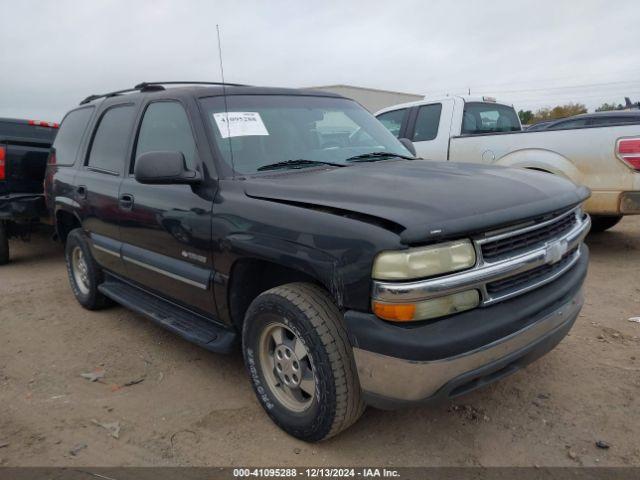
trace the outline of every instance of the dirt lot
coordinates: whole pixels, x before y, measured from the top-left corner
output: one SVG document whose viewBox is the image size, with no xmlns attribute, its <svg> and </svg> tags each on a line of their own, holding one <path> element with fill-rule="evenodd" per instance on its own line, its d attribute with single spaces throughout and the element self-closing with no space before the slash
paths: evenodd
<svg viewBox="0 0 640 480">
<path fill-rule="evenodd" d="M 68 285 L 61 247 L 37 237 L 31 244 L 13 243 L 13 264 L 0 268 L 0 464 L 13 466 L 224 465 L 384 465 L 403 466 L 444 465 L 640 465 L 640 324 L 628 321 L 629 317 L 640 316 L 640 218 L 630 218 L 611 231 L 587 239 L 593 256 L 586 288 L 587 303 L 572 332 L 551 354 L 505 381 L 469 395 L 453 405 L 388 412 L 369 409 L 354 427 L 326 443 L 309 445 L 289 437 L 273 425 L 258 405 L 244 371 L 240 354 L 225 357 L 207 352 L 190 344 L 119 306 L 97 313 L 85 311 L 75 302 Z M 93 384 L 80 373 L 102 369 L 106 376 Z M 117 439 L 99 424 L 118 422 L 121 428 Z M 597 439 L 611 444 L 609 450 L 595 447 Z M 142 378 L 141 384 L 122 386 Z"/>
</svg>

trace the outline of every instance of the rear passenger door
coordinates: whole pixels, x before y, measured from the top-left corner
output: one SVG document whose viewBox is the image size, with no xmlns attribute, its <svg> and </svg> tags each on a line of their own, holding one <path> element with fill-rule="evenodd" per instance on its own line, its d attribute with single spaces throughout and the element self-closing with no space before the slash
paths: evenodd
<svg viewBox="0 0 640 480">
<path fill-rule="evenodd" d="M 197 142 L 188 111 L 180 101 L 163 99 L 148 102 L 137 128 L 137 135 L 129 168 L 120 189 L 120 198 L 126 200 L 127 204 L 121 204 L 121 218 L 122 254 L 127 270 L 127 277 L 149 290 L 171 299 L 184 306 L 208 314 L 215 311 L 211 282 L 212 263 L 211 250 L 211 212 L 215 191 L 209 182 L 199 185 L 151 185 L 138 183 L 134 177 L 135 161 L 141 154 L 154 151 L 182 152 L 188 169 L 203 171 L 197 147 L 206 143 L 203 139 Z"/>
<path fill-rule="evenodd" d="M 93 132 L 84 162 L 76 175 L 74 185 L 74 196 L 79 205 L 83 228 L 90 235 L 94 258 L 104 267 L 116 273 L 124 273 L 124 266 L 119 256 L 121 244 L 119 226 L 120 211 L 118 194 L 128 156 L 137 106 L 132 103 L 110 105 L 101 113 Z"/>
</svg>

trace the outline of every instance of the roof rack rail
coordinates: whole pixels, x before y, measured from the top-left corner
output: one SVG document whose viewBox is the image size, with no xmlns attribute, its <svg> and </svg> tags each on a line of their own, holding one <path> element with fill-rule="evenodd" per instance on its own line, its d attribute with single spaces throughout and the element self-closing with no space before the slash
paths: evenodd
<svg viewBox="0 0 640 480">
<path fill-rule="evenodd" d="M 231 83 L 196 81 L 167 81 L 165 82 L 143 82 L 136 85 L 132 88 L 120 90 L 98 95 L 94 94 L 87 97 L 80 102 L 80 106 L 86 104 L 98 99 L 111 97 L 126 93 L 138 91 L 144 92 L 149 91 L 157 91 L 164 90 L 163 85 L 187 85 L 191 84 L 200 85 L 216 85 L 239 86 L 249 86 L 246 85 Z"/>
<path fill-rule="evenodd" d="M 233 83 L 200 81 L 155 81 L 153 82 L 143 82 L 135 86 L 135 88 L 143 88 L 154 85 L 210 85 L 216 85 L 223 86 L 221 85 L 230 86 L 249 86 L 249 85 Z"/>
</svg>

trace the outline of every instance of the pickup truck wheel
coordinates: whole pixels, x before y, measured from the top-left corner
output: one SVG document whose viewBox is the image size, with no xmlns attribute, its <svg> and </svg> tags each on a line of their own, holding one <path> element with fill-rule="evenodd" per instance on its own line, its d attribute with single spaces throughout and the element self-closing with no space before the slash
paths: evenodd
<svg viewBox="0 0 640 480">
<path fill-rule="evenodd" d="M 319 441 L 335 435 L 355 422 L 364 410 L 357 373 L 351 349 L 339 310 L 328 293 L 318 286 L 305 283 L 292 283 L 266 291 L 254 300 L 247 311 L 243 328 L 243 350 L 245 362 L 258 399 L 272 420 L 289 434 L 306 441 Z"/>
<path fill-rule="evenodd" d="M 66 243 L 65 250 L 66 265 L 72 290 L 79 303 L 85 308 L 91 310 L 96 310 L 104 308 L 111 303 L 108 298 L 98 291 L 98 287 L 104 280 L 104 276 L 102 271 L 93 258 L 92 253 L 81 229 L 75 229 L 69 233 Z"/>
<path fill-rule="evenodd" d="M 9 246 L 8 237 L 7 226 L 5 222 L 0 221 L 0 265 L 3 265 L 9 263 Z"/>
<path fill-rule="evenodd" d="M 603 232 L 613 227 L 620 222 L 623 216 L 592 216 L 591 219 L 592 224 L 591 231 L 596 232 Z"/>
</svg>

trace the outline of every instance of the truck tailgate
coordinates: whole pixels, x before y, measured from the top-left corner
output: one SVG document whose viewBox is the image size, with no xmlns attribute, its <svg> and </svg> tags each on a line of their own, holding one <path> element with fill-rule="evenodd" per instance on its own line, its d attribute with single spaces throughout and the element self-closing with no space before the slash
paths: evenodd
<svg viewBox="0 0 640 480">
<path fill-rule="evenodd" d="M 50 146 L 47 144 L 31 142 L 18 142 L 0 139 L 0 149 L 4 149 L 4 178 L 0 178 L 0 196 L 16 193 L 41 193 L 43 188 L 43 183 Z"/>
</svg>

